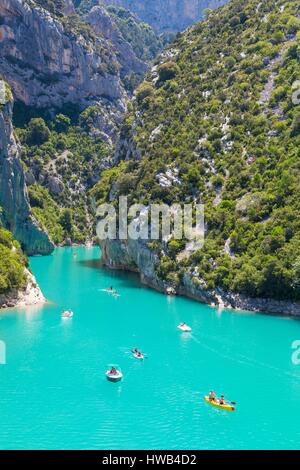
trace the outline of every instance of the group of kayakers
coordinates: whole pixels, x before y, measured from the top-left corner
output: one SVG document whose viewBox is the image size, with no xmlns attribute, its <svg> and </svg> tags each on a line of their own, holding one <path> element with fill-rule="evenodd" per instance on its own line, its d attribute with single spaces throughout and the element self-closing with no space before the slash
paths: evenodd
<svg viewBox="0 0 300 470">
<path fill-rule="evenodd" d="M 209 394 L 209 401 L 216 402 L 220 405 L 225 405 L 226 403 L 226 401 L 224 395 L 220 395 L 222 396 L 219 398 L 217 396 L 214 391 L 210 391 Z"/>
<path fill-rule="evenodd" d="M 144 354 L 139 350 L 136 348 L 135 347 L 132 351 L 133 355 L 138 358 L 142 359 L 144 358 Z"/>
<path fill-rule="evenodd" d="M 219 398 L 213 390 L 211 390 L 208 396 L 204 398 L 213 405 L 221 407 L 225 409 L 229 409 L 234 410 L 234 408 L 229 405 L 231 403 L 226 400 L 224 395 L 221 395 Z M 111 369 L 107 372 L 107 376 L 112 378 L 123 375 L 115 367 L 111 367 Z M 181 322 L 178 326 L 179 329 L 184 332 L 191 332 L 193 329 L 184 322 Z M 138 359 L 144 359 L 145 355 L 137 348 L 131 350 L 134 357 Z M 118 296 L 118 292 L 111 286 L 105 291 Z"/>
</svg>

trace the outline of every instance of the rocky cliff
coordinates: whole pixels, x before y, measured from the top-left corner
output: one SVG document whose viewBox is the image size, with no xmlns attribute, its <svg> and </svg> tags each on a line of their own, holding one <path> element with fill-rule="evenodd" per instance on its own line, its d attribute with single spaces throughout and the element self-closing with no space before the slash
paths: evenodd
<svg viewBox="0 0 300 470">
<path fill-rule="evenodd" d="M 125 40 L 112 16 L 104 8 L 99 6 L 100 7 L 94 7 L 84 18 L 87 23 L 90 24 L 96 34 L 101 34 L 106 39 L 110 41 L 113 45 L 115 50 L 118 51 L 118 60 L 121 66 L 121 74 L 122 78 L 133 72 L 137 74 L 144 74 L 147 69 L 147 64 L 137 57 L 131 45 Z"/>
<path fill-rule="evenodd" d="M 14 288 L 4 293 L 0 293 L 0 308 L 22 307 L 35 305 L 45 303 L 46 300 L 42 293 L 40 288 L 36 282 L 36 280 L 32 273 L 27 269 L 25 267 L 25 274 L 27 278 L 27 282 L 25 287 L 21 288 Z"/>
<path fill-rule="evenodd" d="M 64 15 L 56 16 L 30 0 L 2 0 L 0 6 L 0 71 L 11 87 L 15 98 L 27 105 L 40 108 L 60 108 L 67 103 L 73 103 L 82 109 L 91 104 L 100 103 L 110 111 L 120 113 L 124 112 L 127 95 L 120 77 L 118 60 L 113 49 L 106 39 L 101 35 L 96 36 L 88 25 L 83 22 L 75 15 Z"/>
<path fill-rule="evenodd" d="M 268 313 L 274 315 L 284 315 L 294 317 L 300 317 L 300 302 L 294 302 L 281 300 L 277 300 L 270 298 L 257 298 L 232 292 L 219 288 L 208 290 L 204 281 L 199 278 L 193 269 L 186 269 L 183 275 L 180 285 L 175 289 L 172 283 L 161 279 L 157 274 L 157 268 L 159 265 L 159 255 L 149 248 L 147 243 L 142 240 L 134 240 L 130 239 L 126 241 L 112 240 L 101 241 L 102 259 L 102 263 L 109 268 L 113 270 L 119 270 L 135 272 L 139 274 L 141 282 L 146 285 L 166 294 L 177 295 L 182 295 L 215 307 L 258 312 Z"/>
<path fill-rule="evenodd" d="M 0 109 L 0 192 L 1 222 L 14 236 L 20 243 L 27 254 L 49 254 L 53 249 L 53 245 L 50 241 L 48 235 L 39 228 L 37 223 L 31 213 L 25 183 L 25 179 L 22 165 L 19 158 L 19 147 L 16 142 L 13 132 L 12 121 L 12 107 L 13 105 L 11 93 L 7 85 L 1 80 L 1 89 L 2 91 Z"/>
<path fill-rule="evenodd" d="M 107 5 L 115 5 L 123 7 L 135 13 L 144 21 L 148 23 L 158 31 L 161 32 L 166 32 L 170 31 L 174 32 L 181 31 L 203 18 L 204 9 L 212 9 L 217 8 L 227 3 L 227 0 L 99 0 Z"/>
<path fill-rule="evenodd" d="M 127 195 L 130 203 L 138 202 L 148 207 L 152 203 L 190 203 L 194 201 L 205 205 L 205 242 L 203 248 L 189 254 L 184 240 L 171 239 L 167 242 L 151 241 L 147 243 L 104 241 L 102 245 L 104 262 L 112 268 L 133 269 L 139 272 L 143 281 L 162 291 L 169 287 L 181 293 L 212 304 L 281 314 L 300 315 L 300 262 L 299 171 L 300 117 L 299 104 L 294 102 L 292 80 L 299 75 L 300 2 L 284 0 L 279 3 L 255 0 L 233 0 L 221 9 L 210 14 L 208 20 L 196 25 L 177 37 L 176 41 L 159 57 L 145 81 L 137 90 L 132 113 L 126 118 L 116 153 L 116 161 L 122 160 L 119 166 L 94 188 L 94 194 L 99 203 L 117 201 L 119 196 Z"/>
</svg>

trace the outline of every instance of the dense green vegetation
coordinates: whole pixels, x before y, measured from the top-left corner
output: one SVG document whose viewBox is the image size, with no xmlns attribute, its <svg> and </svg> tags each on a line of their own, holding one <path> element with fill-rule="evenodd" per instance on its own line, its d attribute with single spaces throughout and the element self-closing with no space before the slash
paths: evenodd
<svg viewBox="0 0 300 470">
<path fill-rule="evenodd" d="M 190 202 L 194 200 L 205 204 L 207 230 L 205 246 L 187 259 L 179 262 L 176 255 L 183 248 L 173 243 L 164 249 L 164 255 L 157 269 L 158 274 L 176 285 L 180 282 L 182 274 L 187 269 L 199 272 L 194 276 L 204 279 L 207 290 L 217 287 L 255 297 L 269 297 L 279 299 L 300 299 L 300 107 L 292 103 L 292 83 L 300 79 L 300 7 L 298 1 L 275 0 L 234 0 L 222 9 L 208 13 L 208 20 L 198 24 L 187 32 L 179 35 L 163 59 L 158 59 L 156 69 L 137 90 L 134 109 L 125 121 L 121 137 L 125 143 L 124 156 L 129 149 L 125 142 L 132 141 L 135 149 L 130 159 L 123 163 L 120 171 L 111 175 L 116 194 L 128 194 L 132 202 Z M 158 175 L 176 167 L 180 182 L 165 186 L 159 180 Z M 110 186 L 104 195 L 108 180 L 107 176 L 96 185 L 94 192 L 102 200 L 108 197 Z"/>
<path fill-rule="evenodd" d="M 26 172 L 31 175 L 28 184 L 28 189 L 31 206 L 34 214 L 42 227 L 47 230 L 54 243 L 59 244 L 69 239 L 75 242 L 82 242 L 92 237 L 94 233 L 94 223 L 92 207 L 87 193 L 99 179 L 101 173 L 109 164 L 109 148 L 100 137 L 94 134 L 93 122 L 97 115 L 97 107 L 90 107 L 81 113 L 75 126 L 69 117 L 60 113 L 53 118 L 46 121 L 41 117 L 32 118 L 23 128 L 16 129 L 19 138 L 22 145 L 22 159 Z M 66 224 L 66 217 L 70 219 Z"/>
<path fill-rule="evenodd" d="M 23 288 L 26 284 L 26 276 L 24 270 L 25 266 L 27 266 L 27 260 L 21 250 L 19 243 L 14 240 L 10 232 L 0 227 L 0 295 L 14 288 Z"/>
</svg>

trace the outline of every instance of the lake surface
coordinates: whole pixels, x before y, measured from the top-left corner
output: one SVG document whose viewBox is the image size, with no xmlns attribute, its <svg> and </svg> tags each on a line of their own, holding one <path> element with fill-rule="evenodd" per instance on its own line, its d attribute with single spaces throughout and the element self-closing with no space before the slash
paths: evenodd
<svg viewBox="0 0 300 470">
<path fill-rule="evenodd" d="M 0 312 L 0 339 L 6 343 L 7 356 L 6 365 L 0 365 L 0 449 L 277 449 L 300 449 L 300 366 L 292 363 L 292 343 L 300 337 L 300 322 L 290 319 L 215 309 L 184 298 L 170 298 L 142 286 L 135 275 L 110 271 L 99 266 L 100 249 L 79 247 L 57 249 L 52 256 L 31 258 L 31 266 L 44 293 L 51 303 L 45 306 Z M 238 403 L 234 413 L 219 410 L 205 403 L 202 397 L 211 389 Z M 110 364 L 119 364 L 124 375 L 123 382 L 115 384 L 107 381 L 104 374 Z M 133 358 L 129 351 L 134 347 L 140 347 L 149 357 L 142 362 Z M 183 320 L 193 328 L 192 334 L 181 333 L 176 327 Z M 122 296 L 115 298 L 101 290 L 113 285 Z M 74 311 L 73 319 L 61 320 L 61 311 L 68 308 Z"/>
</svg>

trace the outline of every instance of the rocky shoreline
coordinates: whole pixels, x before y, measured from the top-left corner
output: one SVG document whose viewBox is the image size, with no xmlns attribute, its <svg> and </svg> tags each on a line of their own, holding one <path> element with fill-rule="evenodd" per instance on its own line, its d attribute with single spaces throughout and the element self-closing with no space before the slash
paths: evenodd
<svg viewBox="0 0 300 470">
<path fill-rule="evenodd" d="M 29 306 L 46 303 L 46 299 L 42 293 L 40 288 L 37 283 L 35 278 L 31 272 L 26 269 L 26 274 L 28 278 L 28 282 L 26 288 L 22 289 L 13 289 L 7 293 L 3 294 L 0 294 L 0 309 Z"/>
<path fill-rule="evenodd" d="M 141 282 L 145 285 L 168 295 L 181 295 L 209 305 L 215 307 L 237 310 L 238 311 L 249 311 L 268 314 L 292 317 L 300 317 L 300 302 L 293 302 L 264 298 L 252 298 L 231 292 L 226 292 L 222 289 L 206 290 L 203 281 L 187 271 L 183 278 L 182 283 L 176 290 L 166 282 L 158 278 L 155 272 L 155 265 L 157 261 L 157 255 L 148 248 L 146 242 L 139 240 L 128 240 L 125 242 L 117 240 L 106 240 L 100 243 L 102 254 L 102 261 L 105 266 L 111 269 L 135 272 L 139 274 Z"/>
</svg>

